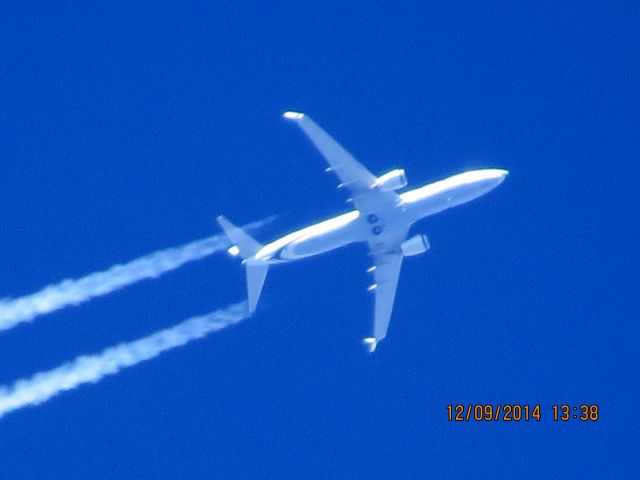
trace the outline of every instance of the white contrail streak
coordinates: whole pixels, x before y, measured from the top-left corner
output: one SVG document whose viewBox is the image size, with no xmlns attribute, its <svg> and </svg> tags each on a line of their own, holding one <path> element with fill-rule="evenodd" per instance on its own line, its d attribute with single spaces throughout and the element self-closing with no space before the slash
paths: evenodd
<svg viewBox="0 0 640 480">
<path fill-rule="evenodd" d="M 161 353 L 180 346 L 237 323 L 249 316 L 246 302 L 241 302 L 202 316 L 193 317 L 167 329 L 161 330 L 141 339 L 107 348 L 97 355 L 82 356 L 55 369 L 35 374 L 30 378 L 19 380 L 9 387 L 0 387 L 0 417 L 14 410 L 30 405 L 37 405 L 64 391 L 71 390 L 84 383 L 96 383 L 106 376 L 117 373 L 124 368 L 132 366 L 155 357 Z"/>
<path fill-rule="evenodd" d="M 122 265 L 115 265 L 107 270 L 93 273 L 79 279 L 67 279 L 57 284 L 48 286 L 40 291 L 20 298 L 0 300 L 0 331 L 9 329 L 20 323 L 32 321 L 37 316 L 49 313 L 67 306 L 80 304 L 93 298 L 107 294 L 144 279 L 153 278 L 180 267 L 186 263 L 200 259 L 231 246 L 224 235 L 216 235 L 177 247 L 157 251 Z M 246 229 L 253 229 L 257 228 L 272 220 L 268 219 L 247 225 Z"/>
</svg>

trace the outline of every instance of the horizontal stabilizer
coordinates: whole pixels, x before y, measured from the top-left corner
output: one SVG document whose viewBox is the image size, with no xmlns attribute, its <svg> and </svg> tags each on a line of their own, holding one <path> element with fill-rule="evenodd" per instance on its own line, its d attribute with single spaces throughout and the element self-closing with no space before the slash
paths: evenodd
<svg viewBox="0 0 640 480">
<path fill-rule="evenodd" d="M 234 225 L 222 216 L 218 216 L 217 221 L 233 245 L 228 251 L 233 255 L 239 255 L 243 258 L 246 270 L 246 274 L 249 310 L 252 314 L 257 306 L 264 283 L 268 272 L 269 264 L 255 259 L 255 255 L 263 246 L 240 228 Z"/>
<path fill-rule="evenodd" d="M 253 313 L 257 306 L 264 283 L 268 272 L 269 264 L 264 262 L 248 260 L 245 265 L 246 269 L 249 311 Z"/>
<path fill-rule="evenodd" d="M 217 218 L 219 224 L 233 245 L 229 250 L 231 254 L 235 255 L 239 254 L 244 259 L 252 258 L 263 246 L 240 228 L 234 225 L 223 216 L 222 215 Z"/>
</svg>

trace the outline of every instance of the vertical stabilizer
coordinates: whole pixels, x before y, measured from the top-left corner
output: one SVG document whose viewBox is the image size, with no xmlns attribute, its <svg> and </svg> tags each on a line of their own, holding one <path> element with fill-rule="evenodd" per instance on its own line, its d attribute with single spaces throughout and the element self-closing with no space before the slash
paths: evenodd
<svg viewBox="0 0 640 480">
<path fill-rule="evenodd" d="M 246 271 L 246 275 L 248 296 L 249 312 L 255 312 L 266 277 L 270 265 L 264 261 L 257 260 L 254 258 L 256 254 L 263 246 L 240 228 L 234 225 L 222 216 L 218 216 L 217 221 L 233 245 L 229 250 L 230 254 L 242 256 Z"/>
</svg>

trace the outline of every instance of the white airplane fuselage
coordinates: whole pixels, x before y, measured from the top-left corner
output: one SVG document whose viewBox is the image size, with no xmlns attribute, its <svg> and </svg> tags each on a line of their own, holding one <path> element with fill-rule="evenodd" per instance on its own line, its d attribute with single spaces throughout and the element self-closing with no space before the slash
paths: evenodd
<svg viewBox="0 0 640 480">
<path fill-rule="evenodd" d="M 255 255 L 255 259 L 272 264 L 288 262 L 317 255 L 356 242 L 372 242 L 377 238 L 389 234 L 405 235 L 412 224 L 417 221 L 429 216 L 480 197 L 496 187 L 505 179 L 509 171 L 498 169 L 484 169 L 465 172 L 400 194 L 401 202 L 375 214 L 362 216 L 358 210 L 354 210 L 290 233 L 261 248 Z"/>
</svg>

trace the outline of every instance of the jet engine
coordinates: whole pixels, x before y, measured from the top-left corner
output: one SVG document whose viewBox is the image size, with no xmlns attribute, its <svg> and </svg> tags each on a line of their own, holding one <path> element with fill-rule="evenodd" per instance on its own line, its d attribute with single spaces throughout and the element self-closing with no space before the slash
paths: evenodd
<svg viewBox="0 0 640 480">
<path fill-rule="evenodd" d="M 376 182 L 374 183 L 374 187 L 377 187 L 384 191 L 394 191 L 404 187 L 408 184 L 404 169 L 395 169 L 377 178 Z"/>
<path fill-rule="evenodd" d="M 417 234 L 409 239 L 402 243 L 400 248 L 404 256 L 412 256 L 420 254 L 426 252 L 430 247 L 428 239 L 426 235 L 422 234 Z"/>
</svg>

